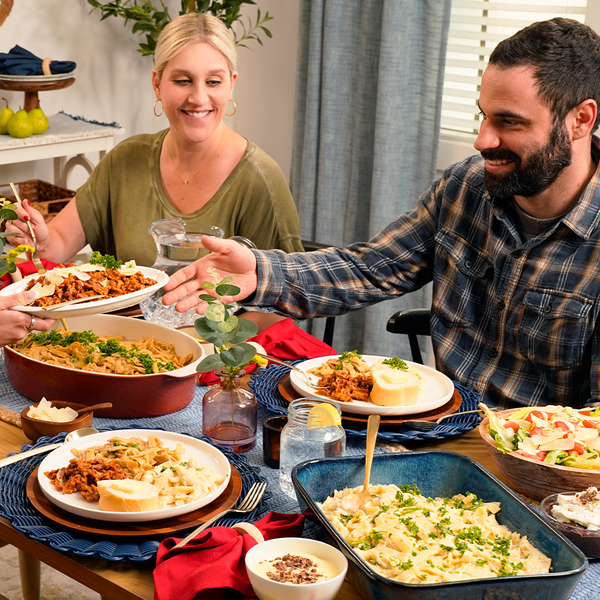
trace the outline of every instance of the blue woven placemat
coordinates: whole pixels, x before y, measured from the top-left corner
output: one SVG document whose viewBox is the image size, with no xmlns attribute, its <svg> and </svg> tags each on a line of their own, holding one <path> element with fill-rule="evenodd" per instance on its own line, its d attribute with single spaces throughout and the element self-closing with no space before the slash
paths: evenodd
<svg viewBox="0 0 600 600">
<path fill-rule="evenodd" d="M 44 517 L 32 505 L 26 496 L 26 485 L 30 475 L 46 456 L 42 454 L 0 469 L 0 515 L 10 521 L 14 528 L 35 540 L 46 544 L 59 551 L 80 556 L 103 558 L 112 561 L 124 561 L 141 562 L 155 558 L 161 540 L 169 536 L 163 535 L 154 539 L 137 540 L 129 538 L 112 537 L 105 540 L 91 540 L 86 534 L 65 528 Z M 264 481 L 257 468 L 249 465 L 245 458 L 227 449 L 219 448 L 240 474 L 242 481 L 241 498 L 245 495 L 252 483 Z M 271 494 L 268 490 L 258 507 L 251 513 L 243 515 L 243 519 L 227 518 L 222 519 L 216 524 L 228 526 L 239 520 L 254 522 L 266 512 L 266 502 Z M 64 433 L 52 438 L 42 437 L 34 445 L 24 445 L 22 451 L 52 443 L 61 441 L 66 437 Z M 119 429 L 140 428 L 140 424 L 130 424 L 122 426 L 101 428 L 101 432 Z M 211 442 L 205 437 L 201 437 L 202 441 Z"/>
<path fill-rule="evenodd" d="M 482 420 L 477 413 L 455 416 L 445 420 L 433 430 L 425 432 L 401 428 L 397 431 L 378 431 L 378 438 L 393 442 L 416 441 L 440 439 L 457 435 L 474 429 Z M 270 365 L 266 368 L 262 368 L 252 375 L 249 386 L 256 396 L 258 401 L 269 411 L 280 414 L 287 414 L 288 401 L 283 398 L 279 391 L 278 386 L 281 378 L 290 371 L 287 367 L 276 365 Z M 481 397 L 477 392 L 455 381 L 453 383 L 462 398 L 462 403 L 459 410 L 464 411 L 476 409 Z M 362 430 L 346 429 L 346 438 L 361 438 L 366 439 L 366 427 Z"/>
</svg>

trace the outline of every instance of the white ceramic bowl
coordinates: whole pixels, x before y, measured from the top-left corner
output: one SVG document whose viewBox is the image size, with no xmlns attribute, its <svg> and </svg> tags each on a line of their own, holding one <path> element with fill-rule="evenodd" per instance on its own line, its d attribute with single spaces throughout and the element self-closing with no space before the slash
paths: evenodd
<svg viewBox="0 0 600 600">
<path fill-rule="evenodd" d="M 250 582 L 259 600 L 333 600 L 340 590 L 346 575 L 348 564 L 346 557 L 336 548 L 320 541 L 304 538 L 277 538 L 257 544 L 247 552 L 245 559 L 246 568 Z M 252 568 L 256 563 L 281 557 L 288 553 L 292 554 L 303 553 L 312 555 L 325 560 L 331 561 L 339 571 L 338 575 L 328 580 L 312 584 L 297 584 L 277 582 L 256 573 Z"/>
</svg>

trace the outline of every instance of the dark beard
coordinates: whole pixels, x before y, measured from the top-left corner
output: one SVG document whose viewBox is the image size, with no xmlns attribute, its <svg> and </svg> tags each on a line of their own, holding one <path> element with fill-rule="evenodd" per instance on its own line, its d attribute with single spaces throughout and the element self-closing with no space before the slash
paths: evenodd
<svg viewBox="0 0 600 600">
<path fill-rule="evenodd" d="M 550 134 L 548 143 L 544 147 L 533 152 L 530 157 L 523 162 L 520 156 L 508 150 L 487 150 L 480 152 L 483 158 L 491 160 L 500 160 L 505 159 L 514 161 L 514 170 L 508 175 L 498 176 L 485 171 L 484 180 L 485 187 L 492 196 L 505 198 L 515 196 L 531 197 L 538 194 L 549 187 L 558 177 L 563 170 L 571 164 L 572 156 L 572 147 L 564 124 L 555 126 Z"/>
</svg>

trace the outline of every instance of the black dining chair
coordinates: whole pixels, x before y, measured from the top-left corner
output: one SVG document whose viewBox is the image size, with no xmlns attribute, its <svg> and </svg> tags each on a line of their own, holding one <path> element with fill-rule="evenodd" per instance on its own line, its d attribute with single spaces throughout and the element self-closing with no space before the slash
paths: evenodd
<svg viewBox="0 0 600 600">
<path fill-rule="evenodd" d="M 417 336 L 427 336 L 431 335 L 430 328 L 430 308 L 418 308 L 416 309 L 408 309 L 396 312 L 389 319 L 386 326 L 386 330 L 391 333 L 408 335 L 413 362 L 424 364 L 419 345 Z"/>
</svg>

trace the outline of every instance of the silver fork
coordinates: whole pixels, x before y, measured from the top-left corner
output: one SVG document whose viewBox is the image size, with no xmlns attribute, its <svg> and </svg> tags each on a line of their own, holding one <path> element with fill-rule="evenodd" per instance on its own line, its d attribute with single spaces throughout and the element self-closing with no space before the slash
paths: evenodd
<svg viewBox="0 0 600 600">
<path fill-rule="evenodd" d="M 306 380 L 308 384 L 316 389 L 327 389 L 327 386 L 319 386 L 318 382 L 320 378 L 315 375 L 310 374 L 302 370 L 295 366 L 280 360 L 268 355 L 257 352 L 256 354 L 270 361 L 283 366 L 287 367 L 292 370 L 302 375 Z"/>
<path fill-rule="evenodd" d="M 42 263 L 37 250 L 37 242 L 35 234 L 32 226 L 30 221 L 26 221 L 34 246 L 34 251 L 32 254 L 32 260 L 39 274 L 41 275 L 46 273 L 46 270 Z M 14 184 L 11 181 L 10 186 L 14 194 L 18 204 L 22 207 L 22 202 L 18 192 Z"/>
<path fill-rule="evenodd" d="M 265 492 L 266 488 L 266 483 L 254 483 L 240 504 L 237 508 L 230 508 L 222 511 L 209 519 L 174 546 L 175 549 L 183 546 L 193 539 L 201 532 L 210 526 L 226 514 L 230 513 L 245 514 L 251 512 L 257 507 Z"/>
</svg>

